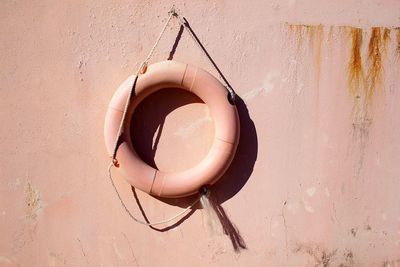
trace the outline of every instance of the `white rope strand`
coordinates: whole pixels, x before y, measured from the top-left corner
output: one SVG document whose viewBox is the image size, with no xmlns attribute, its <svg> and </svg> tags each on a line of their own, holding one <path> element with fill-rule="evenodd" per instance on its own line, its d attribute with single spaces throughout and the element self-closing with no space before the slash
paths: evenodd
<svg viewBox="0 0 400 267">
<path fill-rule="evenodd" d="M 181 26 L 188 32 L 190 36 L 202 52 L 210 61 L 217 72 L 219 76 L 220 80 L 223 80 L 225 84 L 225 87 L 229 93 L 233 101 L 236 95 L 236 94 L 225 79 L 220 71 L 215 64 L 210 58 L 208 54 L 196 36 L 195 36 L 185 20 L 177 13 L 173 10 L 173 16 L 175 16 L 178 20 Z"/>
<path fill-rule="evenodd" d="M 167 219 L 151 223 L 139 219 L 134 216 L 127 207 L 121 197 L 112 178 L 111 172 L 111 168 L 115 165 L 111 162 L 108 168 L 108 175 L 114 189 L 121 203 L 121 204 L 125 210 L 132 219 L 138 223 L 148 226 L 153 226 L 163 224 L 165 224 L 169 222 L 174 221 L 186 213 L 198 203 L 200 199 L 200 196 L 195 199 L 189 206 L 179 213 Z"/>
</svg>

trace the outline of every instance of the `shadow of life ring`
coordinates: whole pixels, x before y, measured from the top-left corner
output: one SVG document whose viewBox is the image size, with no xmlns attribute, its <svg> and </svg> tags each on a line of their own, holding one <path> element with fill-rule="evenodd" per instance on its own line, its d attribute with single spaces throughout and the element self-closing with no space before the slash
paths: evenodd
<svg viewBox="0 0 400 267">
<path fill-rule="evenodd" d="M 233 159 L 239 140 L 240 133 L 238 112 L 235 105 L 231 104 L 228 100 L 226 88 L 211 74 L 198 67 L 174 61 L 163 61 L 149 66 L 146 72 L 138 77 L 134 93 L 126 117 L 125 124 L 116 155 L 119 164 L 118 168 L 127 181 L 133 186 L 154 196 L 172 198 L 188 196 L 197 193 L 202 186 L 214 184 L 226 171 Z M 207 155 L 196 165 L 186 170 L 175 172 L 165 172 L 155 169 L 144 162 L 138 155 L 133 147 L 130 135 L 130 122 L 135 109 L 141 101 L 154 92 L 167 88 L 179 88 L 188 91 L 200 97 L 209 108 L 214 124 L 215 133 L 211 148 Z M 112 154 L 127 98 L 134 82 L 135 76 L 130 76 L 117 90 L 111 100 L 106 114 L 104 130 L 105 141 L 108 152 Z"/>
</svg>

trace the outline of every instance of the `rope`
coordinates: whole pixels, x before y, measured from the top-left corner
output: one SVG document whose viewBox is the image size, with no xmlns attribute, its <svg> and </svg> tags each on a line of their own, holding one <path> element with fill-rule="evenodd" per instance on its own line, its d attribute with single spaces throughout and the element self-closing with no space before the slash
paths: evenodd
<svg viewBox="0 0 400 267">
<path fill-rule="evenodd" d="M 191 37 L 210 60 L 212 64 L 226 84 L 225 88 L 226 87 L 233 101 L 235 97 L 235 93 L 223 76 L 218 68 L 215 64 L 211 59 L 204 48 L 188 26 L 186 22 L 178 15 L 174 7 L 173 6 L 169 12 L 168 11 L 169 16 L 166 22 L 157 38 L 155 43 L 147 56 L 136 72 L 132 87 L 127 97 L 123 113 L 117 134 L 115 142 L 113 151 L 111 157 L 111 162 L 108 168 L 108 176 L 113 187 L 122 206 L 131 218 L 138 223 L 148 226 L 153 226 L 167 223 L 175 220 L 185 214 L 189 210 L 195 206 L 200 200 L 203 195 L 208 196 L 210 190 L 203 189 L 197 198 L 186 208 L 182 211 L 175 215 L 170 218 L 160 221 L 151 223 L 141 220 L 137 218 L 131 213 L 122 199 L 120 194 L 116 186 L 112 177 L 111 170 L 113 166 L 118 166 L 118 162 L 116 158 L 116 155 L 119 144 L 119 142 L 123 132 L 125 121 L 126 116 L 129 108 L 130 101 L 134 92 L 139 75 L 145 72 L 149 61 L 153 55 L 155 50 L 164 34 L 172 18 L 175 17 L 178 19 L 180 24 L 187 30 Z"/>
<path fill-rule="evenodd" d="M 165 32 L 167 27 L 173 16 L 173 12 L 170 12 L 170 14 L 165 24 L 156 40 L 155 44 L 154 44 L 145 60 L 143 62 L 138 69 L 135 75 L 135 77 L 133 85 L 130 91 L 126 101 L 124 110 L 120 125 L 118 131 L 116 140 L 114 146 L 112 157 L 112 161 L 115 165 L 117 163 L 115 158 L 118 146 L 118 143 L 122 133 L 126 115 L 128 110 L 130 101 L 139 75 L 141 72 L 145 71 L 145 68 L 147 68 L 148 62 L 152 56 L 161 39 Z"/>
<path fill-rule="evenodd" d="M 119 199 L 122 206 L 130 217 L 135 221 L 138 223 L 148 226 L 153 226 L 167 223 L 175 220 L 183 215 L 190 209 L 194 207 L 199 201 L 201 197 L 201 196 L 197 197 L 189 206 L 182 211 L 177 214 L 176 215 L 164 220 L 152 223 L 141 220 L 135 217 L 130 211 L 122 199 L 120 195 L 112 178 L 111 171 L 111 169 L 114 165 L 113 161 L 109 166 L 108 169 L 108 176 L 117 195 L 118 199 Z"/>
<path fill-rule="evenodd" d="M 224 81 L 225 85 L 225 87 L 229 93 L 231 98 L 234 103 L 236 95 L 236 94 L 227 81 L 217 66 L 203 46 L 200 41 L 194 33 L 190 27 L 187 21 L 176 12 L 174 8 L 172 8 L 170 12 L 170 14 L 171 14 L 177 18 L 180 24 L 188 33 L 193 40 L 203 53 L 209 60 L 218 74 L 220 78 Z"/>
</svg>

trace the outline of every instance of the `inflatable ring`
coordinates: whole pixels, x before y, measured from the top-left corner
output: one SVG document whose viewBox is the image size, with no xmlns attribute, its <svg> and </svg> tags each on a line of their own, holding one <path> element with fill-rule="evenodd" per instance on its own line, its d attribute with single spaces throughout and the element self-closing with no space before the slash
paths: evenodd
<svg viewBox="0 0 400 267">
<path fill-rule="evenodd" d="M 213 184 L 222 176 L 229 166 L 234 156 L 239 140 L 239 119 L 236 107 L 228 101 L 226 88 L 212 75 L 198 67 L 173 61 L 164 61 L 149 66 L 146 72 L 138 77 L 133 98 L 126 116 L 126 123 L 119 144 L 116 156 L 121 173 L 130 184 L 136 188 L 155 196 L 171 198 L 187 196 L 197 193 L 202 186 Z M 214 123 L 215 133 L 214 139 L 210 150 L 203 160 L 193 167 L 183 171 L 175 172 L 165 172 L 155 169 L 147 164 L 138 156 L 133 147 L 130 135 L 130 122 L 135 109 L 142 100 L 151 94 L 163 88 L 178 88 L 189 91 L 201 98 L 208 107 Z M 134 82 L 135 76 L 130 76 L 117 90 L 111 100 L 106 114 L 104 132 L 107 151 L 112 154 L 119 127 L 127 98 Z"/>
</svg>

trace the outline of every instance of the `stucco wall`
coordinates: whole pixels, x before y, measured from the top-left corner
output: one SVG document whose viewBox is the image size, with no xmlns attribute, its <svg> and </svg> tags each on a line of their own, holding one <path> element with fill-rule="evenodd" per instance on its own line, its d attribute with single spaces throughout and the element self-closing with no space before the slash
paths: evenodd
<svg viewBox="0 0 400 267">
<path fill-rule="evenodd" d="M 400 266 L 400 104 L 400 28 L 400 2 L 394 0 L 330 1 L 73 1 L 1 1 L 0 6 L 0 122 L 0 266 L 346 266 Z M 147 54 L 167 17 L 167 12 L 172 4 L 185 16 L 213 59 L 241 98 L 238 104 L 242 125 L 242 137 L 235 160 L 225 176 L 211 189 L 233 226 L 230 236 L 219 232 L 213 233 L 206 225 L 206 212 L 196 208 L 178 226 L 158 231 L 137 224 L 126 215 L 105 175 L 109 161 L 103 138 L 103 121 L 109 100 L 120 83 L 136 70 Z M 158 93 L 140 106 L 135 124 L 136 146 L 144 159 L 162 169 L 180 169 L 193 165 L 206 154 L 213 136 L 213 125 L 206 106 L 193 96 L 173 90 Z M 216 75 L 215 71 L 186 32 L 180 33 L 177 21 L 173 19 L 154 57 L 153 62 L 169 58 L 198 65 Z M 141 204 L 151 221 L 167 218 L 184 208 L 188 200 L 162 201 L 137 191 Z M 114 172 L 117 185 L 130 210 L 141 217 L 130 187 L 118 173 Z"/>
</svg>

